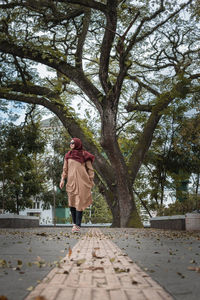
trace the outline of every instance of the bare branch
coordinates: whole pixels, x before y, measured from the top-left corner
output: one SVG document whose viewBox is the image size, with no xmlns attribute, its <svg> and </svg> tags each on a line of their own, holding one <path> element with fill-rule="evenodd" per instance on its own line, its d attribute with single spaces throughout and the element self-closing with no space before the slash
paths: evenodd
<svg viewBox="0 0 200 300">
<path fill-rule="evenodd" d="M 100 80 L 104 91 L 108 93 L 108 92 L 111 88 L 111 84 L 109 80 L 108 79 L 108 70 L 109 66 L 110 54 L 112 48 L 112 44 L 114 40 L 115 36 L 116 29 L 117 23 L 117 4 L 118 6 L 117 0 L 108 0 L 107 3 L 106 24 L 106 28 L 104 35 L 101 47 L 100 63 L 99 74 Z"/>
<path fill-rule="evenodd" d="M 138 37 L 139 34 L 145 22 L 148 22 L 157 17 L 160 13 L 164 12 L 164 10 L 163 1 L 161 0 L 161 4 L 160 7 L 152 16 L 143 18 L 140 23 L 140 24 L 136 30 L 135 33 L 131 39 L 125 53 L 125 55 L 129 55 L 128 54 L 131 50 L 135 44 L 143 40 L 147 37 L 149 36 L 159 28 L 169 21 L 171 19 L 187 6 L 194 0 L 190 0 L 186 3 L 182 5 L 181 6 L 181 7 L 171 14 L 161 22 L 159 23 L 150 30 Z"/>
<path fill-rule="evenodd" d="M 39 62 L 45 65 L 50 66 L 69 78 L 79 86 L 93 102 L 101 115 L 102 111 L 101 102 L 100 104 L 99 98 L 103 97 L 101 93 L 82 72 L 78 69 L 65 62 L 64 58 L 57 57 L 51 52 L 50 54 L 48 51 L 48 46 L 45 54 L 44 52 L 46 50 L 44 49 L 35 48 L 32 44 L 32 48 L 28 45 L 19 46 L 15 44 L 10 39 L 10 42 L 4 35 L 1 39 L 0 47 L 0 51 L 11 54 L 17 56 L 30 59 L 34 61 Z"/>
<path fill-rule="evenodd" d="M 102 13 L 106 13 L 106 5 L 103 4 L 99 2 L 92 0 L 67 0 L 67 3 L 76 4 L 78 4 L 85 7 L 98 10 L 104 12 Z M 57 2 L 64 3 L 66 3 L 66 0 L 57 0 Z"/>
<path fill-rule="evenodd" d="M 159 92 L 154 89 L 140 80 L 138 77 L 131 75 L 128 74 L 128 76 L 127 74 L 128 78 L 138 83 L 139 85 L 147 90 L 153 94 L 153 95 L 158 96 L 160 95 Z"/>
<path fill-rule="evenodd" d="M 88 31 L 90 20 L 91 14 L 89 9 L 85 14 L 83 22 L 83 26 L 82 31 L 79 37 L 78 42 L 76 54 L 76 67 L 82 69 L 82 58 L 83 48 L 86 37 Z"/>
</svg>

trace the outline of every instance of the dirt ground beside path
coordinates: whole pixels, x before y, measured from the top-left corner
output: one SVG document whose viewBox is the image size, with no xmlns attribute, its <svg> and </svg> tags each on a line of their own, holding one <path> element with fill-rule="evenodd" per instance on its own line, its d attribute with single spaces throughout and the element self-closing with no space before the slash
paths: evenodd
<svg viewBox="0 0 200 300">
<path fill-rule="evenodd" d="M 102 230 L 104 234 L 120 247 L 128 256 L 144 270 L 155 280 L 169 292 L 175 299 L 182 300 L 196 300 L 200 298 L 200 232 L 170 231 L 155 229 L 108 229 L 106 228 Z"/>
<path fill-rule="evenodd" d="M 71 234 L 71 228 L 31 228 L 23 229 L 0 229 L 0 295 L 5 295 L 10 300 L 22 300 L 49 272 L 53 268 L 59 265 L 59 261 L 64 257 L 69 250 L 69 247 L 73 247 L 76 244 L 78 237 Z"/>
</svg>

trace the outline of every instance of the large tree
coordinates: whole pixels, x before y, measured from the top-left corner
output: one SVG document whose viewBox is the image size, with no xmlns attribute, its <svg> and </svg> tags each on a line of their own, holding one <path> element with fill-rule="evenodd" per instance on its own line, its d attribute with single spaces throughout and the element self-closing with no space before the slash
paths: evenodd
<svg viewBox="0 0 200 300">
<path fill-rule="evenodd" d="M 42 105 L 56 114 L 71 136 L 78 136 L 83 142 L 84 146 L 96 156 L 95 162 L 96 178 L 100 191 L 105 197 L 113 215 L 113 226 L 142 226 L 136 207 L 133 195 L 133 184 L 146 154 L 151 144 L 156 127 L 167 107 L 185 100 L 192 102 L 192 93 L 199 91 L 198 81 L 199 77 L 198 66 L 199 61 L 195 12 L 193 5 L 199 5 L 195 0 L 178 1 L 151 0 L 147 1 L 115 0 L 104 0 L 100 1 L 90 0 L 3 0 L 0 5 L 1 11 L 0 31 L 1 73 L 1 81 L 0 98 Z M 95 135 L 86 124 L 80 121 L 71 109 L 76 95 L 83 98 L 94 108 L 101 122 L 100 135 Z M 128 156 L 124 156 L 120 148 L 119 139 L 125 135 L 127 126 L 131 121 L 133 125 L 131 133 L 127 136 L 130 142 L 130 152 Z M 37 73 L 36 68 L 39 63 L 46 66 L 52 71 L 50 78 L 41 79 Z"/>
</svg>

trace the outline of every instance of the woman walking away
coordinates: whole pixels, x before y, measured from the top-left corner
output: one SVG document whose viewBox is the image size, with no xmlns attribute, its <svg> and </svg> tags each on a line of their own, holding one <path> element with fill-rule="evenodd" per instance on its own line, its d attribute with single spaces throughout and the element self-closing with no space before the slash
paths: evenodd
<svg viewBox="0 0 200 300">
<path fill-rule="evenodd" d="M 67 179 L 66 190 L 68 194 L 68 202 L 70 209 L 72 217 L 73 223 L 72 232 L 75 233 L 80 232 L 83 210 L 92 204 L 92 199 L 91 190 L 94 184 L 93 180 L 94 178 L 94 171 L 92 165 L 95 157 L 90 153 L 84 150 L 80 138 L 73 138 L 70 143 L 70 150 L 65 156 L 62 175 L 61 174 L 60 188 L 62 189 L 64 185 L 64 180 Z"/>
</svg>

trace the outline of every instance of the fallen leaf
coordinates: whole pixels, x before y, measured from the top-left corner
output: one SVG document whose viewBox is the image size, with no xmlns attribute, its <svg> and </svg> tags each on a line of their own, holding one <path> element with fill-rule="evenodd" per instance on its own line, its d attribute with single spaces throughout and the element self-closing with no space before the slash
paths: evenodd
<svg viewBox="0 0 200 300">
<path fill-rule="evenodd" d="M 200 267 L 197 267 L 189 266 L 187 269 L 191 271 L 195 271 L 199 273 L 200 273 Z"/>
<path fill-rule="evenodd" d="M 70 258 L 72 253 L 72 251 L 71 247 L 69 247 L 68 258 Z"/>
<path fill-rule="evenodd" d="M 36 235 L 41 236 L 46 236 L 48 235 L 44 232 L 40 233 L 36 233 Z"/>
<path fill-rule="evenodd" d="M 0 259 L 0 267 L 4 267 L 3 268 L 7 266 L 7 264 L 6 260 L 2 259 Z"/>
<path fill-rule="evenodd" d="M 91 266 L 86 269 L 88 270 L 94 271 L 98 270 L 102 270 L 103 272 L 104 268 L 102 267 L 97 267 Z"/>
<path fill-rule="evenodd" d="M 0 300 L 8 300 L 8 298 L 6 296 L 2 295 L 1 297 L 0 295 Z"/>
<path fill-rule="evenodd" d="M 135 280 L 133 278 L 131 283 L 134 285 L 139 283 Z"/>
<path fill-rule="evenodd" d="M 110 258 L 110 261 L 111 263 L 115 261 L 115 258 Z"/>
<path fill-rule="evenodd" d="M 22 265 L 22 261 L 20 260 L 17 261 L 18 266 L 21 266 Z"/>
<path fill-rule="evenodd" d="M 181 272 L 177 272 L 177 273 L 181 278 L 185 278 L 185 277 Z"/>
<path fill-rule="evenodd" d="M 33 263 L 29 262 L 26 264 L 30 267 L 33 265 L 31 264 Z"/>
<path fill-rule="evenodd" d="M 130 271 L 129 267 L 128 269 L 122 269 L 117 267 L 115 268 L 114 269 L 116 273 L 120 273 L 124 272 L 128 273 Z"/>
<path fill-rule="evenodd" d="M 33 290 L 33 286 L 31 286 L 25 290 L 29 291 L 32 291 Z"/>
<path fill-rule="evenodd" d="M 85 259 L 80 259 L 76 261 L 77 266 L 79 266 L 85 262 L 87 260 Z"/>
<path fill-rule="evenodd" d="M 196 261 L 195 260 L 191 260 L 190 263 L 196 263 Z"/>
<path fill-rule="evenodd" d="M 104 257 L 98 256 L 97 257 L 95 250 L 93 250 L 92 253 L 92 257 L 99 259 L 102 259 Z"/>
</svg>

